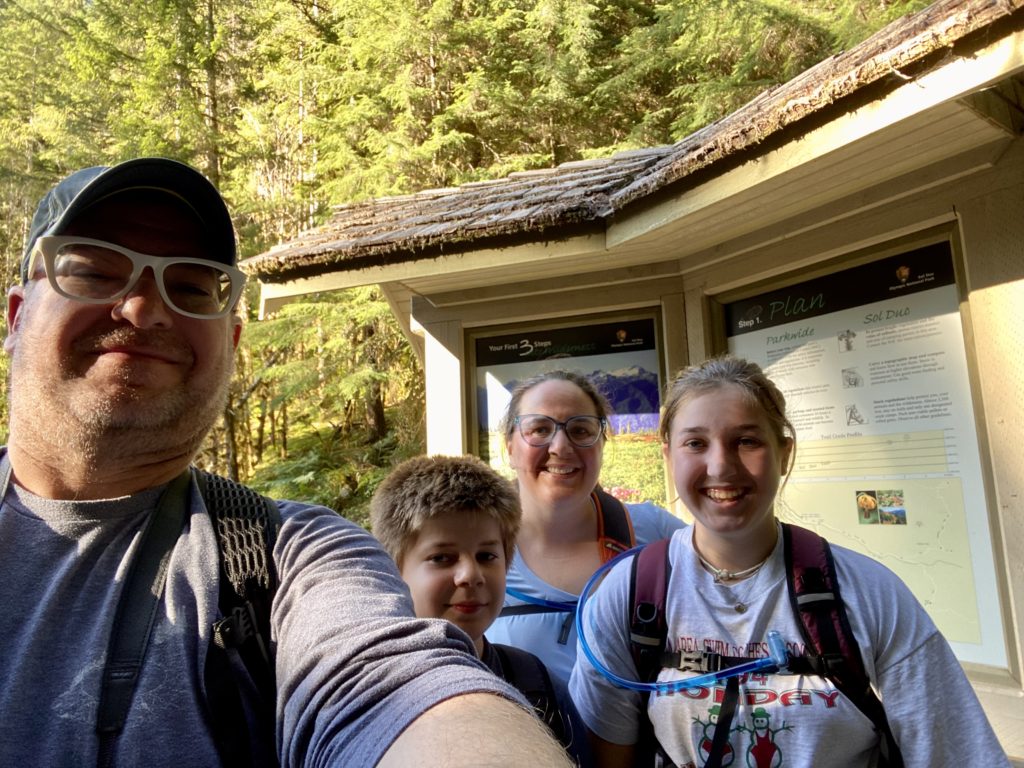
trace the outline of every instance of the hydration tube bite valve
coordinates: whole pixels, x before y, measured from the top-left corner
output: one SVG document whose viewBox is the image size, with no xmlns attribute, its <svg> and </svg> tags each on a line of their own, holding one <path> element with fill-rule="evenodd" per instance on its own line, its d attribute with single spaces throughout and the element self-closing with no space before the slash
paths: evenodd
<svg viewBox="0 0 1024 768">
<path fill-rule="evenodd" d="M 598 661 L 586 639 L 583 618 L 585 602 L 597 581 L 618 561 L 638 553 L 642 547 L 634 547 L 602 565 L 586 583 L 578 601 L 575 620 L 580 647 L 587 659 L 601 675 L 617 686 L 643 692 L 671 693 L 690 688 L 709 686 L 728 678 L 758 672 L 774 673 L 786 669 L 789 659 L 785 644 L 780 633 L 774 630 L 768 630 L 766 638 L 769 649 L 769 656 L 749 661 L 732 667 L 682 680 L 655 682 L 643 682 L 631 680 L 618 676 Z"/>
</svg>

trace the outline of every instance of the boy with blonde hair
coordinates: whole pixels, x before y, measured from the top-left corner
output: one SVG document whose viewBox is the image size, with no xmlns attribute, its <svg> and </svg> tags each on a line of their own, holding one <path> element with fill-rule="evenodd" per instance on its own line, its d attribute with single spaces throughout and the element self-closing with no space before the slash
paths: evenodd
<svg viewBox="0 0 1024 768">
<path fill-rule="evenodd" d="M 521 520 L 521 508 L 514 486 L 476 457 L 421 456 L 398 465 L 377 489 L 371 503 L 372 531 L 395 560 L 413 598 L 417 617 L 446 619 L 471 637 L 480 659 L 492 671 L 519 689 L 580 766 L 591 764 L 585 734 L 564 685 L 556 685 L 538 658 L 518 648 L 488 643 L 483 634 L 500 612 L 504 601 L 506 572 L 511 563 Z"/>
</svg>

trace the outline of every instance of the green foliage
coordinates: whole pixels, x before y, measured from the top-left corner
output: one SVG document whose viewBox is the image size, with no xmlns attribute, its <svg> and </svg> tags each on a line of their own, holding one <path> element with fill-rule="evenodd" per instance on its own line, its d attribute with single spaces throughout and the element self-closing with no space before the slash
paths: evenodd
<svg viewBox="0 0 1024 768">
<path fill-rule="evenodd" d="M 619 45 L 622 67 L 596 88 L 601 98 L 623 122 L 624 139 L 607 148 L 646 146 L 676 141 L 730 113 L 770 86 L 781 84 L 896 17 L 923 6 L 926 2 L 845 2 L 827 5 L 813 2 L 778 2 L 774 0 L 692 0 L 656 4 L 654 22 L 632 28 Z"/>
<path fill-rule="evenodd" d="M 928 0 L 838 0 L 823 6 L 818 12 L 829 20 L 837 48 L 843 50 L 853 47 L 887 24 L 907 14 L 929 6 Z"/>
<path fill-rule="evenodd" d="M 248 465 L 239 469 L 258 489 L 277 497 L 315 500 L 363 522 L 368 499 L 392 463 L 423 452 L 423 382 L 420 368 L 388 307 L 375 288 L 364 288 L 315 296 L 288 305 L 263 322 L 250 322 L 244 332 L 232 401 L 236 415 L 247 427 L 240 439 Z M 219 458 L 214 452 L 207 457 L 215 464 Z"/>
<path fill-rule="evenodd" d="M 46 188 L 74 169 L 145 154 L 172 156 L 200 168 L 218 185 L 234 213 L 243 255 L 252 255 L 323 221 L 332 204 L 472 181 L 681 138 L 829 55 L 854 44 L 893 18 L 925 5 L 921 0 L 241 0 L 0 0 L 0 253 L 5 284 L 15 279 L 30 216 Z M 200 457 L 206 466 L 253 482 L 273 494 L 321 501 L 358 517 L 388 465 L 423 448 L 423 381 L 417 362 L 383 298 L 372 288 L 297 300 L 266 320 L 247 323 L 227 411 Z M 660 474 L 628 483 L 616 474 L 643 445 L 620 439 L 610 449 L 605 482 L 660 500 Z"/>
<path fill-rule="evenodd" d="M 347 441 L 333 428 L 307 428 L 291 439 L 287 456 L 258 465 L 248 482 L 252 487 L 273 498 L 295 500 L 323 505 L 335 510 L 354 522 L 369 529 L 369 499 L 392 466 L 402 460 L 422 452 L 422 440 L 400 440 L 400 430 L 393 431 L 383 440 L 370 444 Z M 401 418 L 396 411 L 394 419 Z"/>
</svg>

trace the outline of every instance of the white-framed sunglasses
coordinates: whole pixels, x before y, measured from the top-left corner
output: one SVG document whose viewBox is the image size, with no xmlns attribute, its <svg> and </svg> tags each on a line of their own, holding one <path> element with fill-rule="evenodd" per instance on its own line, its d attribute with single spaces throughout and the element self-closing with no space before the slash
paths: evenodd
<svg viewBox="0 0 1024 768">
<path fill-rule="evenodd" d="M 147 267 L 151 269 L 161 297 L 170 308 L 184 316 L 202 319 L 214 319 L 222 317 L 233 311 L 245 283 L 245 275 L 235 267 L 211 260 L 185 257 L 147 255 L 107 241 L 75 236 L 42 236 L 34 245 L 27 273 L 29 279 L 35 279 L 38 271 L 36 260 L 41 257 L 49 284 L 58 294 L 76 301 L 92 304 L 112 303 L 126 295 L 135 285 Z"/>
</svg>

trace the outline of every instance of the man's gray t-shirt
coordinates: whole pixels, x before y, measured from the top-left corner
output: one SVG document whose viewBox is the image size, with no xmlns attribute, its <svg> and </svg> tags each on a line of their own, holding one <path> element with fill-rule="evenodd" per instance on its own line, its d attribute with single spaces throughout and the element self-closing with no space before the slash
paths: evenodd
<svg viewBox="0 0 1024 768">
<path fill-rule="evenodd" d="M 471 691 L 493 692 L 521 702 L 519 695 L 483 668 L 471 653 L 467 637 L 444 621 L 415 619 L 409 595 L 392 561 L 367 532 L 325 508 L 281 502 L 282 526 L 273 552 L 280 583 L 272 612 L 272 632 L 276 647 L 278 749 L 284 765 L 374 765 L 395 739 L 421 713 L 449 697 Z M 77 502 L 43 500 L 12 484 L 0 508 L 0 718 L 0 766 L 96 765 L 95 723 L 101 675 L 117 600 L 145 518 L 156 508 L 160 488 L 116 500 Z M 125 728 L 116 745 L 116 766 L 211 766 L 220 763 L 207 721 L 203 671 L 213 623 L 217 617 L 218 553 L 215 534 L 197 491 L 193 486 L 191 512 L 171 556 L 166 589 Z"/>
</svg>

